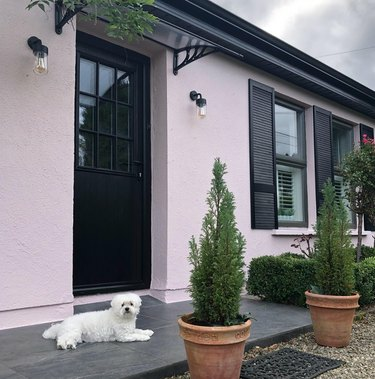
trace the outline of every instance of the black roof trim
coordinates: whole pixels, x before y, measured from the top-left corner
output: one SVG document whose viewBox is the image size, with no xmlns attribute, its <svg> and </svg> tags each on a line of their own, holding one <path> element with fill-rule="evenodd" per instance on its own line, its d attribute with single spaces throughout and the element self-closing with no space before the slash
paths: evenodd
<svg viewBox="0 0 375 379">
<path fill-rule="evenodd" d="M 207 0 L 155 0 L 154 4 L 149 10 L 159 18 L 162 23 L 176 28 L 225 50 L 227 54 L 239 59 L 260 69 L 343 105 L 370 117 L 375 118 L 375 92 L 367 87 L 337 71 L 277 38 Z"/>
</svg>

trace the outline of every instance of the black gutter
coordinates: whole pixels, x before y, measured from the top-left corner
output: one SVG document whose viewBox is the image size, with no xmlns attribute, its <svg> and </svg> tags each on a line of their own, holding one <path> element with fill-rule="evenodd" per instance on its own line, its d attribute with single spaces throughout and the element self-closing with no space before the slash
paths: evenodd
<svg viewBox="0 0 375 379">
<path fill-rule="evenodd" d="M 207 0 L 156 0 L 154 4 L 150 9 L 162 22 L 197 36 L 217 46 L 235 52 L 232 56 L 283 79 L 288 81 L 373 118 L 375 118 L 375 92 L 370 89 L 295 48 Z"/>
</svg>

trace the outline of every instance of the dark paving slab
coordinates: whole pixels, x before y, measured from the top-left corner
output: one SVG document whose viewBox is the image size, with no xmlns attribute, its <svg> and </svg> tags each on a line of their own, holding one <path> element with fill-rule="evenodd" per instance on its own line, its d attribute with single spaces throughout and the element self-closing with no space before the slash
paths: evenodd
<svg viewBox="0 0 375 379">
<path fill-rule="evenodd" d="M 56 350 L 55 341 L 43 339 L 41 335 L 45 328 L 50 326 L 45 324 L 0 331 L 0 379 L 136 379 L 156 379 L 185 371 L 187 367 L 183 342 L 178 335 L 177 319 L 180 315 L 191 312 L 192 308 L 190 302 L 184 302 L 169 304 L 165 304 L 149 296 L 144 296 L 141 313 L 137 321 L 137 327 L 151 329 L 155 332 L 150 341 L 146 342 L 120 343 L 94 343 L 80 344 L 76 350 L 70 351 Z M 249 312 L 255 318 L 252 322 L 251 335 L 247 343 L 247 349 L 255 345 L 264 346 L 287 339 L 306 331 L 311 330 L 311 319 L 307 309 L 284 305 L 269 303 L 251 299 L 245 297 L 242 301 L 241 312 Z M 109 308 L 109 302 L 86 305 L 80 305 L 75 308 L 76 313 Z"/>
</svg>

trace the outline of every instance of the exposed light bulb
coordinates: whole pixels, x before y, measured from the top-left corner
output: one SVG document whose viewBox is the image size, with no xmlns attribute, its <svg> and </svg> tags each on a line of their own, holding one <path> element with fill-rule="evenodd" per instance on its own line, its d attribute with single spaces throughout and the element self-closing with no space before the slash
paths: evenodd
<svg viewBox="0 0 375 379">
<path fill-rule="evenodd" d="M 204 118 L 206 116 L 207 112 L 207 105 L 203 105 L 205 106 L 198 107 L 198 115 L 200 118 Z"/>
<path fill-rule="evenodd" d="M 198 115 L 200 118 L 204 118 L 206 116 L 207 112 L 207 100 L 201 97 L 196 100 L 196 104 L 198 109 Z"/>
<path fill-rule="evenodd" d="M 33 71 L 38 74 L 46 74 L 48 71 L 48 55 L 43 51 L 38 51 L 36 52 L 35 53 L 35 61 Z"/>
</svg>

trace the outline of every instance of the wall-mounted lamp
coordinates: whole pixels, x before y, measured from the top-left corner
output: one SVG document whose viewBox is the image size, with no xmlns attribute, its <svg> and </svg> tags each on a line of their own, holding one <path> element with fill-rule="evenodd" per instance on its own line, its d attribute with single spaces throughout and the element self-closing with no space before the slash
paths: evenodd
<svg viewBox="0 0 375 379">
<path fill-rule="evenodd" d="M 196 91 L 191 91 L 190 94 L 190 99 L 194 101 L 196 101 L 196 103 L 198 110 L 198 116 L 202 118 L 206 116 L 207 112 L 207 100 L 202 97 L 201 93 L 197 93 Z"/>
<path fill-rule="evenodd" d="M 33 51 L 35 58 L 34 66 L 33 71 L 38 74 L 46 74 L 48 71 L 48 63 L 47 59 L 48 55 L 48 47 L 42 44 L 42 41 L 38 38 L 34 36 L 31 36 L 27 41 L 28 45 Z"/>
</svg>

